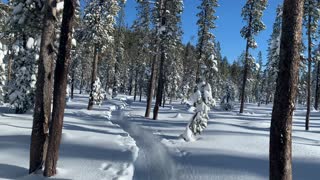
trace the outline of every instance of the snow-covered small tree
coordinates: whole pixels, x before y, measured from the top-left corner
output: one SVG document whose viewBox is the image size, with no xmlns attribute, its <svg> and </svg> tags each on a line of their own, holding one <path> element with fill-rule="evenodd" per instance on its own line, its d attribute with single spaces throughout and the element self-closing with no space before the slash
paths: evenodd
<svg viewBox="0 0 320 180">
<path fill-rule="evenodd" d="M 229 111 L 233 110 L 234 106 L 235 94 L 235 89 L 232 83 L 233 82 L 227 81 L 226 85 L 225 83 L 224 93 L 225 93 L 221 100 L 220 105 L 222 110 Z"/>
<path fill-rule="evenodd" d="M 92 96 L 94 100 L 94 103 L 100 106 L 102 105 L 105 95 L 105 93 L 104 89 L 103 89 L 99 78 L 97 78 L 95 82 L 94 81 Z"/>
<path fill-rule="evenodd" d="M 198 84 L 198 90 L 194 93 L 193 97 L 193 101 L 195 105 L 196 109 L 195 108 L 195 113 L 188 124 L 184 133 L 184 134 L 181 135 L 184 140 L 189 141 L 194 141 L 195 139 L 195 135 L 200 134 L 201 134 L 203 130 L 207 127 L 209 119 L 209 115 L 208 114 L 210 110 L 210 107 L 215 106 L 215 101 L 212 97 L 212 90 L 210 84 L 205 82 L 202 82 Z"/>
</svg>

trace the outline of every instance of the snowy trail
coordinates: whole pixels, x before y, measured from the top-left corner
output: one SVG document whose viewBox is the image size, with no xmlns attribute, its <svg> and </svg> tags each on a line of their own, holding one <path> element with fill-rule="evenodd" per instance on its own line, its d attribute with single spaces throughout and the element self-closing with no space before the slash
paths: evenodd
<svg viewBox="0 0 320 180">
<path fill-rule="evenodd" d="M 115 115 L 119 117 L 119 121 L 114 121 L 112 122 L 119 125 L 136 141 L 138 148 L 139 146 L 139 151 L 137 159 L 135 162 L 135 168 L 133 180 L 139 180 L 143 179 L 146 180 L 173 180 L 177 179 L 176 167 L 174 162 L 171 156 L 166 147 L 162 144 L 158 138 L 149 131 L 140 127 L 132 122 L 125 116 L 125 112 L 121 111 L 117 111 Z"/>
</svg>

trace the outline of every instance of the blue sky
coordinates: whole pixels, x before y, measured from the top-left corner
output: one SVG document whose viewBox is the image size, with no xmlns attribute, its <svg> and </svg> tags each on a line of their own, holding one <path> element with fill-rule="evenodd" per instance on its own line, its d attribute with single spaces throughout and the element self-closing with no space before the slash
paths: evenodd
<svg viewBox="0 0 320 180">
<path fill-rule="evenodd" d="M 241 15 L 241 10 L 247 0 L 219 0 L 219 7 L 216 14 L 219 18 L 216 23 L 217 27 L 213 32 L 215 35 L 217 40 L 221 42 L 222 52 L 223 56 L 227 56 L 229 61 L 232 62 L 244 51 L 245 47 L 245 41 L 240 35 L 240 31 L 244 24 Z M 185 8 L 182 17 L 182 27 L 184 32 L 183 41 L 185 43 L 192 40 L 192 37 L 195 37 L 192 43 L 195 44 L 197 40 L 197 32 L 198 28 L 196 24 L 197 20 L 196 15 L 198 11 L 197 7 L 201 1 L 199 0 L 184 0 L 184 4 Z M 266 61 L 267 46 L 267 42 L 272 32 L 272 26 L 275 19 L 276 13 L 276 9 L 279 4 L 283 2 L 282 0 L 269 0 L 268 7 L 265 12 L 263 17 L 263 21 L 266 25 L 267 29 L 260 33 L 256 38 L 259 47 L 251 52 L 255 57 L 259 51 L 262 51 L 264 57 L 264 61 Z M 127 0 L 126 11 L 126 20 L 129 26 L 135 18 L 136 12 L 135 8 L 136 6 L 135 0 Z"/>
<path fill-rule="evenodd" d="M 221 42 L 222 52 L 223 56 L 227 56 L 229 62 L 233 62 L 245 49 L 245 41 L 240 35 L 240 31 L 244 24 L 241 15 L 241 10 L 247 0 L 219 0 L 219 7 L 216 14 L 219 17 L 216 23 L 217 27 L 213 32 L 215 35 L 217 40 Z M 195 45 L 197 41 L 197 32 L 198 28 L 196 24 L 197 20 L 197 15 L 198 11 L 197 7 L 201 1 L 199 0 L 184 0 L 184 12 L 182 16 L 182 26 L 184 33 L 183 38 L 183 42 L 186 43 L 190 41 Z M 268 7 L 264 13 L 263 20 L 267 27 L 267 29 L 261 32 L 256 38 L 258 44 L 258 48 L 251 51 L 254 56 L 257 56 L 258 52 L 262 51 L 264 59 L 266 62 L 267 46 L 268 46 L 267 42 L 272 32 L 272 26 L 275 18 L 276 12 L 276 8 L 279 4 L 283 2 L 282 0 L 268 0 Z M 127 0 L 126 9 L 126 21 L 129 26 L 131 26 L 136 17 L 136 0 Z M 8 0 L 4 0 L 5 3 Z"/>
</svg>

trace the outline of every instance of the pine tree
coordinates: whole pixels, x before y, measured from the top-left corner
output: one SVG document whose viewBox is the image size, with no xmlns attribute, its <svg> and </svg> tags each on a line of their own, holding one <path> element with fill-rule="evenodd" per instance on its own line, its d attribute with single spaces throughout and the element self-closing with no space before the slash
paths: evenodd
<svg viewBox="0 0 320 180">
<path fill-rule="evenodd" d="M 320 90 L 319 86 L 320 84 L 320 45 L 319 43 L 317 50 L 316 48 L 314 55 L 315 53 L 316 67 L 316 83 L 315 87 L 316 85 L 315 96 L 315 102 L 314 107 L 317 111 L 318 110 L 319 104 L 319 100 L 320 94 L 319 90 Z"/>
<path fill-rule="evenodd" d="M 256 68 L 256 72 L 255 83 L 254 88 L 252 93 L 255 95 L 255 102 L 259 103 L 258 104 L 259 107 L 261 103 L 261 96 L 260 91 L 261 93 L 262 77 L 262 62 L 263 64 L 262 52 L 260 51 L 258 55 L 258 63 Z"/>
<path fill-rule="evenodd" d="M 199 28 L 198 31 L 198 41 L 197 45 L 198 57 L 197 77 L 197 82 L 200 82 L 205 79 L 209 80 L 212 76 L 213 70 L 218 71 L 214 69 L 213 69 L 217 64 L 215 50 L 215 36 L 210 32 L 217 27 L 215 25 L 215 21 L 217 18 L 215 15 L 215 8 L 219 6 L 218 5 L 217 0 L 203 0 L 198 8 L 200 11 L 197 15 L 199 19 L 198 20 L 197 24 Z"/>
<path fill-rule="evenodd" d="M 121 70 L 123 69 L 121 69 L 124 65 L 124 31 L 124 27 L 125 19 L 124 21 L 125 15 L 125 1 L 120 1 L 119 4 L 120 9 L 118 15 L 116 26 L 115 39 L 114 46 L 115 50 L 115 61 L 114 74 L 113 90 L 112 97 L 116 97 L 118 93 L 120 84 Z"/>
<path fill-rule="evenodd" d="M 270 97 L 273 97 L 275 90 L 277 77 L 279 69 L 280 49 L 281 28 L 282 24 L 282 6 L 278 6 L 276 12 L 277 13 L 275 21 L 273 25 L 273 30 L 270 40 L 269 38 L 268 56 L 268 60 L 266 66 L 266 77 L 265 86 L 266 90 L 265 93 L 266 103 L 269 103 Z"/>
<path fill-rule="evenodd" d="M 158 72 L 158 76 L 157 93 L 155 105 L 153 113 L 153 119 L 156 120 L 158 116 L 159 109 L 162 103 L 165 87 L 165 72 L 164 63 L 168 62 L 169 54 L 171 54 L 169 49 L 179 40 L 180 36 L 180 28 L 179 24 L 181 19 L 181 15 L 183 11 L 183 0 L 171 0 L 173 1 L 165 0 L 160 0 L 160 2 L 158 5 L 158 10 L 161 18 L 155 18 L 155 23 L 160 26 L 157 28 L 160 39 L 159 45 L 160 61 Z"/>
<path fill-rule="evenodd" d="M 245 61 L 244 66 L 244 70 L 242 86 L 241 93 L 241 100 L 240 113 L 243 113 L 244 109 L 245 94 L 246 84 L 248 76 L 249 66 L 249 54 L 250 56 L 249 49 L 252 48 L 256 48 L 257 44 L 255 40 L 255 37 L 258 33 L 266 28 L 262 21 L 261 20 L 263 13 L 263 12 L 266 8 L 267 4 L 267 0 L 247 0 L 246 4 L 245 5 L 242 10 L 242 14 L 241 14 L 243 18 L 247 23 L 241 30 L 241 36 L 246 39 L 247 43 L 246 44 Z"/>
<path fill-rule="evenodd" d="M 319 26 L 320 12 L 320 2 L 317 0 L 305 0 L 304 3 L 304 24 L 306 28 L 307 32 L 308 42 L 308 49 L 307 47 L 308 55 L 308 66 L 307 87 L 307 107 L 306 120 L 305 129 L 309 131 L 309 126 L 311 102 L 311 98 L 312 94 L 311 93 L 311 71 L 313 58 L 312 55 L 313 43 L 317 38 L 317 31 Z"/>
<path fill-rule="evenodd" d="M 92 94 L 93 86 L 96 80 L 97 76 L 97 66 L 100 54 L 108 48 L 111 48 L 110 44 L 114 43 L 114 30 L 115 18 L 117 14 L 120 9 L 118 1 L 107 1 L 93 0 L 88 3 L 85 9 L 84 22 L 84 27 L 80 34 L 81 39 L 88 41 L 94 51 L 94 55 L 92 65 L 91 89 L 88 106 L 88 110 L 92 110 L 94 102 Z"/>
<path fill-rule="evenodd" d="M 133 25 L 133 30 L 136 34 L 137 42 L 137 57 L 134 61 L 133 63 L 133 67 L 132 71 L 135 72 L 134 85 L 134 100 L 136 100 L 137 92 L 139 88 L 141 95 L 142 91 L 145 77 L 145 73 L 144 73 L 147 69 L 150 63 L 149 64 L 152 49 L 150 49 L 151 47 L 151 29 L 150 31 L 151 17 L 150 15 L 151 11 L 150 2 L 147 0 L 141 0 L 139 1 L 138 2 L 137 11 L 138 11 L 137 15 L 137 19 L 135 21 Z"/>
<path fill-rule="evenodd" d="M 187 101 L 193 93 L 194 92 L 193 90 L 195 86 L 196 78 L 196 72 L 193 70 L 197 68 L 196 53 L 196 48 L 189 42 L 184 49 L 184 55 L 182 59 L 183 72 L 182 83 L 180 90 L 180 96 L 182 99 L 182 103 L 186 103 Z"/>
<path fill-rule="evenodd" d="M 304 1 L 296 0 L 284 0 L 283 11 L 283 16 L 282 31 L 280 47 L 280 53 L 279 70 L 273 108 L 270 132 L 270 151 L 269 158 L 270 167 L 269 169 L 270 173 L 269 180 L 292 180 L 292 118 L 295 104 L 294 104 L 296 96 L 298 79 L 298 74 L 300 59 L 301 36 L 302 32 L 303 6 Z"/>
</svg>

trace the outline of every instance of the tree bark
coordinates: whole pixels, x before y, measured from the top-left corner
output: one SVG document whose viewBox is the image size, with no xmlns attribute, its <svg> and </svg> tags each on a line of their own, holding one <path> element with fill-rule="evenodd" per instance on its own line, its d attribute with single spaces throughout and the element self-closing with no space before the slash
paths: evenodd
<svg viewBox="0 0 320 180">
<path fill-rule="evenodd" d="M 49 143 L 47 157 L 45 164 L 44 176 L 50 177 L 57 173 L 56 168 L 57 163 L 59 154 L 59 148 L 61 139 L 63 123 L 64 111 L 66 103 L 65 104 L 67 81 L 68 72 L 70 61 L 70 56 L 72 35 L 72 31 L 76 6 L 76 0 L 65 0 L 64 3 L 63 18 L 61 28 L 61 32 L 59 50 L 55 71 L 54 92 L 53 102 L 52 123 L 50 127 Z"/>
<path fill-rule="evenodd" d="M 156 65 L 157 55 L 155 55 L 152 64 L 151 76 L 148 89 L 147 102 L 146 110 L 145 115 L 146 118 L 149 118 L 150 116 L 151 109 L 153 96 L 154 95 L 154 91 L 156 82 L 155 83 L 156 79 L 156 75 L 155 77 L 156 69 Z M 157 53 L 158 50 L 156 50 Z M 159 48 L 155 48 L 157 49 Z"/>
<path fill-rule="evenodd" d="M 84 79 L 83 68 L 81 74 L 81 78 L 80 87 L 79 94 L 82 94 L 83 84 Z"/>
<path fill-rule="evenodd" d="M 158 119 L 158 115 L 159 109 L 161 105 L 164 88 L 164 69 L 165 53 L 165 49 L 162 40 L 161 36 L 165 36 L 164 35 L 165 32 L 161 32 L 163 33 L 160 35 L 161 40 L 160 41 L 160 54 L 161 52 L 160 58 L 160 62 L 158 78 L 158 83 L 156 100 L 154 109 L 153 114 L 153 120 L 157 120 Z M 167 10 L 166 3 L 168 1 L 164 1 L 162 0 L 160 6 L 160 14 L 161 26 L 165 26 L 166 24 L 166 19 L 164 16 Z"/>
<path fill-rule="evenodd" d="M 91 83 L 91 87 L 89 101 L 87 109 L 90 110 L 94 109 L 93 108 L 94 102 L 93 92 L 94 84 L 97 78 L 97 72 L 98 58 L 98 54 L 97 50 L 98 48 L 96 44 L 94 47 L 94 56 L 92 64 L 92 68 Z"/>
<path fill-rule="evenodd" d="M 164 48 L 165 47 L 161 46 L 161 55 L 159 75 L 158 80 L 158 84 L 156 100 L 154 109 L 153 114 L 153 120 L 157 120 L 158 119 L 158 115 L 159 109 L 161 105 L 163 93 L 164 87 L 164 73 L 163 75 L 164 70 L 164 66 L 165 56 Z"/>
<path fill-rule="evenodd" d="M 270 180 L 292 180 L 292 119 L 295 103 L 295 97 L 297 92 L 298 76 L 300 57 L 300 51 L 302 28 L 303 7 L 304 1 L 298 0 L 284 0 L 283 13 L 282 31 L 279 70 L 276 91 L 274 98 L 274 104 L 271 123 L 270 134 L 270 148 L 269 153 L 270 167 Z"/>
<path fill-rule="evenodd" d="M 75 78 L 75 74 L 74 70 L 73 70 L 71 78 L 71 99 L 74 99 L 74 90 Z"/>
<path fill-rule="evenodd" d="M 138 76 L 139 72 L 137 68 L 136 71 L 135 81 L 134 90 L 135 88 L 134 93 L 134 101 L 136 101 L 138 90 L 138 78 L 139 74 Z"/>
<path fill-rule="evenodd" d="M 320 72 L 320 62 L 318 62 L 317 67 L 317 72 L 316 81 L 316 85 L 315 104 L 314 106 L 316 110 L 318 110 L 319 104 L 319 80 L 320 76 L 319 78 Z"/>
<path fill-rule="evenodd" d="M 49 124 L 51 113 L 52 90 L 53 80 L 53 75 L 54 55 L 53 46 L 55 38 L 56 7 L 56 0 L 46 0 L 46 8 L 45 15 L 43 21 L 43 25 L 41 41 L 39 62 L 38 67 L 38 73 L 36 87 L 36 92 L 34 114 L 32 132 L 31 136 L 30 155 L 29 174 L 33 173 L 38 170 L 41 169 L 46 158 L 46 155 L 48 143 Z"/>
<path fill-rule="evenodd" d="M 12 45 L 11 48 L 11 54 L 10 54 L 8 59 L 8 63 L 7 67 L 8 65 L 7 78 L 7 84 L 9 84 L 10 83 L 12 78 L 11 79 L 12 69 L 12 62 L 14 54 L 14 53 L 12 49 Z"/>
<path fill-rule="evenodd" d="M 307 110 L 306 115 L 305 130 L 309 130 L 310 113 L 311 103 L 311 75 L 312 57 L 312 47 L 311 30 L 311 17 L 310 13 L 311 9 L 310 4 L 308 8 L 309 9 L 308 22 L 308 28 L 307 32 L 308 36 L 308 67 L 307 84 Z"/>
<path fill-rule="evenodd" d="M 247 39 L 246 48 L 245 59 L 244 72 L 242 85 L 241 92 L 241 98 L 240 113 L 243 113 L 244 111 L 245 92 L 246 85 L 248 73 L 249 65 L 248 66 L 249 50 L 249 39 Z M 248 37 L 250 37 L 252 33 L 251 34 L 252 22 L 252 15 L 250 11 L 249 23 L 248 30 L 249 28 L 249 33 Z M 252 10 L 252 7 L 251 8 Z"/>
<path fill-rule="evenodd" d="M 147 104 L 146 108 L 145 117 L 148 118 L 150 117 L 151 108 L 152 104 L 152 100 L 155 93 L 156 79 L 156 63 L 158 58 L 159 46 L 158 47 L 159 42 L 159 38 L 157 36 L 156 39 L 155 45 L 156 45 L 154 58 L 152 62 L 151 78 L 150 79 L 148 90 Z M 162 10 L 163 2 L 165 0 L 160 0 L 160 11 Z M 159 18 L 161 18 L 162 14 L 162 12 L 159 12 Z M 156 32 L 158 31 L 158 28 L 157 27 Z"/>
</svg>

